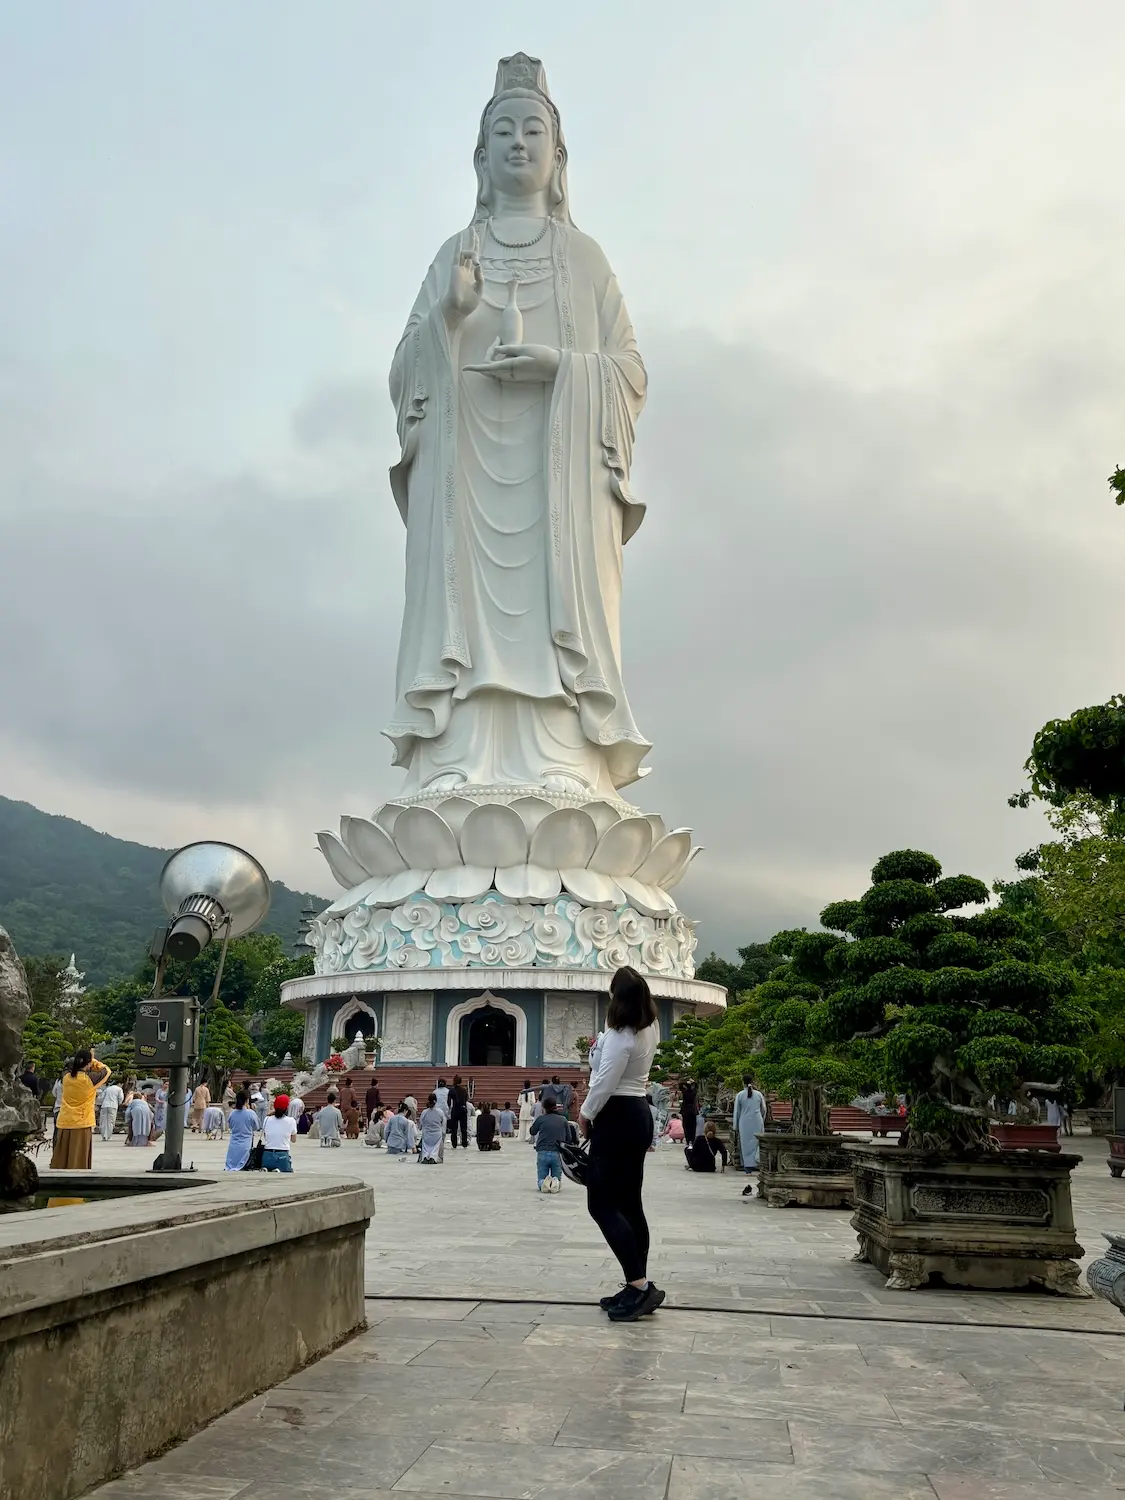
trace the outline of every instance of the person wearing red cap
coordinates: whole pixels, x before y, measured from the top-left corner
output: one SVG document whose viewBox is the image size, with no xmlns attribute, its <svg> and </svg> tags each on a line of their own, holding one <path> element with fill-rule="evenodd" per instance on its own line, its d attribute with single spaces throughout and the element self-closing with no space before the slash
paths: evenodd
<svg viewBox="0 0 1125 1500">
<path fill-rule="evenodd" d="M 277 1094 L 273 1100 L 273 1113 L 266 1118 L 263 1127 L 263 1145 L 262 1170 L 274 1170 L 286 1173 L 293 1172 L 291 1144 L 297 1133 L 296 1121 L 288 1115 L 289 1097 L 285 1094 Z"/>
</svg>

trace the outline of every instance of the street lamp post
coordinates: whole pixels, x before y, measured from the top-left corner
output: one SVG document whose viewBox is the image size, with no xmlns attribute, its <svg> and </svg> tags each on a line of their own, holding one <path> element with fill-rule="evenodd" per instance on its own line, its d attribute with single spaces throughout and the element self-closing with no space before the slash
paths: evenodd
<svg viewBox="0 0 1125 1500">
<path fill-rule="evenodd" d="M 221 932 L 223 946 L 207 1010 L 217 1001 L 229 939 L 253 930 L 267 915 L 271 895 L 269 879 L 261 864 L 238 846 L 206 841 L 185 846 L 170 857 L 160 875 L 160 897 L 172 921 L 155 939 L 152 952 L 158 963 L 152 997 L 139 1005 L 135 1033 L 136 1058 L 169 1068 L 164 1148 L 153 1163 L 153 1171 L 181 1171 L 190 1068 L 200 1056 L 200 1007 L 198 999 L 163 995 L 164 974 L 170 961 L 191 961 Z"/>
</svg>

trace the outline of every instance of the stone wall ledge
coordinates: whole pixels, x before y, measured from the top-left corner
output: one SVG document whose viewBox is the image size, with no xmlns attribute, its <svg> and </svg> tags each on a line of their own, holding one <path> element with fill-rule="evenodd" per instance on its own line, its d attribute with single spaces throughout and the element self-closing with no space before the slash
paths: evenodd
<svg viewBox="0 0 1125 1500">
<path fill-rule="evenodd" d="M 106 1201 L 0 1216 L 0 1342 L 6 1337 L 5 1321 L 37 1309 L 73 1307 L 74 1301 L 302 1238 L 352 1227 L 361 1234 L 375 1207 L 372 1187 L 354 1180 L 319 1178 L 308 1182 L 299 1175 L 232 1173 L 227 1177 L 199 1180 L 196 1185 L 138 1194 L 136 1177 L 128 1179 L 130 1194 Z M 89 1188 L 108 1188 L 114 1179 L 95 1172 L 83 1176 Z M 50 1192 L 54 1173 L 43 1172 L 40 1190 Z"/>
</svg>

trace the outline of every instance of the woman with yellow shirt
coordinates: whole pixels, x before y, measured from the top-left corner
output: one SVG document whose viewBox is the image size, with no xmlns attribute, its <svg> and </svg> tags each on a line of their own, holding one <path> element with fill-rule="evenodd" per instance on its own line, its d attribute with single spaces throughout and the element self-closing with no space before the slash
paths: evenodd
<svg viewBox="0 0 1125 1500">
<path fill-rule="evenodd" d="M 62 1079 L 61 1105 L 57 1120 L 57 1132 L 50 1164 L 52 1168 L 71 1170 L 92 1168 L 92 1142 L 95 1123 L 95 1097 L 98 1090 L 111 1076 L 109 1068 L 104 1063 L 93 1061 L 90 1050 L 82 1049 L 77 1052 Z"/>
</svg>

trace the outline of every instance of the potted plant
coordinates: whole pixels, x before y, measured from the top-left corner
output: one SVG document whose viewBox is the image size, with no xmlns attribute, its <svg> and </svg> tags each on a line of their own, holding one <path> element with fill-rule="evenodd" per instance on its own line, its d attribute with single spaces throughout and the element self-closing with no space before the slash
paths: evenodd
<svg viewBox="0 0 1125 1500">
<path fill-rule="evenodd" d="M 910 1098 L 907 1135 L 900 1144 L 851 1143 L 859 1256 L 887 1274 L 891 1288 L 916 1288 L 936 1274 L 955 1284 L 993 1289 L 1034 1285 L 1081 1296 L 1069 1179 L 1078 1156 L 1003 1148 L 990 1132 L 1009 1118 L 997 1101 L 1029 1101 L 1031 1088 L 1057 1093 L 1084 1071 L 1088 1061 L 1077 1044 L 1093 1029 L 1093 1013 L 1074 998 L 1075 978 L 1067 967 L 1043 962 L 1015 917 L 1000 907 L 964 917 L 959 909 L 988 901 L 988 887 L 968 876 L 942 878 L 940 863 L 930 854 L 906 849 L 884 856 L 873 869 L 871 887 L 860 900 L 834 903 L 822 913 L 824 962 L 841 980 L 824 1002 L 823 1033 L 841 1044 L 873 1042 L 879 1053 L 884 1087 Z"/>
<path fill-rule="evenodd" d="M 580 1067 L 586 1071 L 589 1067 L 589 1055 L 594 1043 L 594 1038 L 583 1035 L 575 1039 L 575 1048 L 579 1055 Z"/>
</svg>

